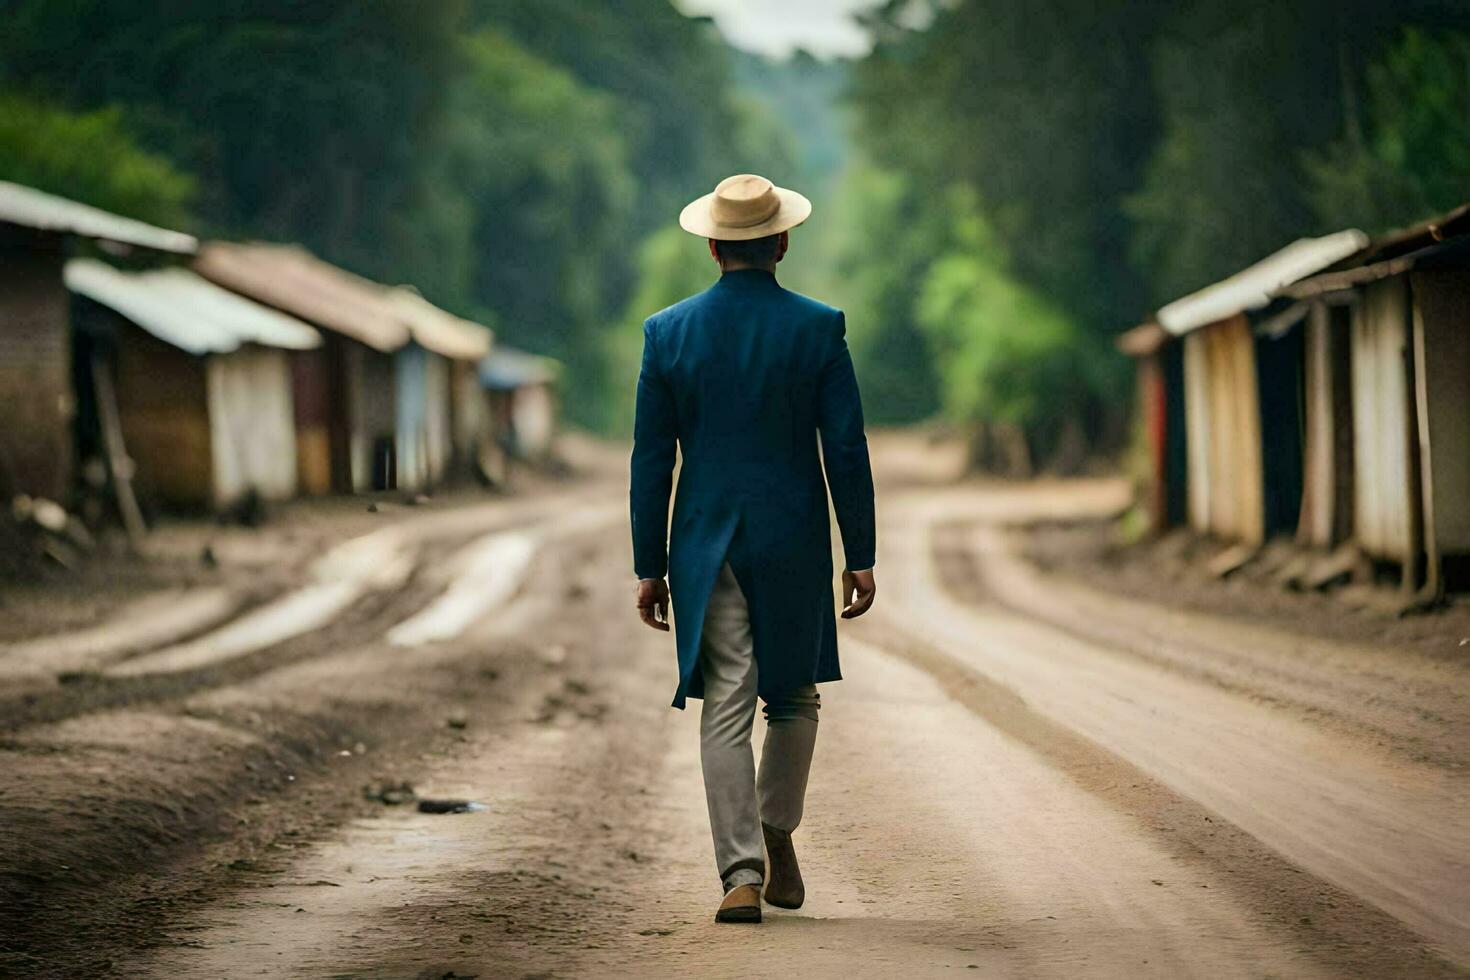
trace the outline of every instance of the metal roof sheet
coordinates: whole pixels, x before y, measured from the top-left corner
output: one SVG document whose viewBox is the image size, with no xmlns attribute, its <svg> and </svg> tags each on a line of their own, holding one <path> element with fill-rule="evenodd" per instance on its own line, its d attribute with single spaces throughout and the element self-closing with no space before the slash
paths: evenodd
<svg viewBox="0 0 1470 980">
<path fill-rule="evenodd" d="M 227 353 L 248 342 L 287 349 L 308 349 L 321 345 L 320 334 L 306 324 L 223 289 L 180 267 L 136 273 L 123 272 L 93 259 L 71 259 L 64 268 L 66 287 L 114 310 L 163 341 L 195 355 Z"/>
<path fill-rule="evenodd" d="M 1382 261 L 1401 256 L 1470 233 L 1470 202 L 1441 214 L 1406 227 L 1375 237 L 1361 256 L 1355 257 L 1355 264 L 1364 264 Z"/>
<path fill-rule="evenodd" d="M 412 340 L 430 351 L 455 359 L 478 360 L 489 351 L 494 337 L 488 328 L 454 316 L 426 300 L 410 287 L 387 287 L 325 262 L 299 246 L 210 242 L 202 246 L 194 268 L 205 277 L 225 287 L 386 352 L 401 348 Z"/>
<path fill-rule="evenodd" d="M 530 385 L 551 383 L 560 376 L 561 364 L 553 359 L 497 344 L 489 354 L 479 362 L 478 373 L 482 386 L 492 390 L 509 390 Z"/>
<path fill-rule="evenodd" d="M 203 245 L 194 263 L 195 271 L 218 285 L 354 339 L 381 352 L 390 352 L 407 345 L 412 335 L 384 287 L 329 264 L 299 246 L 210 242 Z"/>
<path fill-rule="evenodd" d="M 1358 252 L 1368 245 L 1368 237 L 1360 230 L 1350 229 L 1319 238 L 1298 240 L 1263 260 L 1230 277 L 1167 305 L 1158 311 L 1158 322 L 1173 335 L 1180 335 L 1238 314 L 1264 308 L 1277 292 Z"/>
<path fill-rule="evenodd" d="M 1445 258 L 1454 254 L 1470 236 L 1470 204 L 1465 204 L 1441 215 L 1375 238 L 1366 248 L 1320 273 L 1283 288 L 1280 295 L 1301 299 L 1350 290 L 1362 284 L 1402 273 L 1416 267 L 1422 262 Z"/>
<path fill-rule="evenodd" d="M 178 254 L 192 254 L 199 248 L 197 239 L 185 233 L 164 229 L 32 188 L 6 181 L 0 181 L 0 222 L 61 234 L 72 234 Z"/>
<path fill-rule="evenodd" d="M 480 325 L 454 316 L 430 303 L 416 292 L 406 287 L 399 287 L 390 291 L 391 298 L 401 317 L 408 326 L 415 341 L 426 349 L 453 359 L 478 360 L 490 353 L 493 335 L 489 329 Z"/>
</svg>

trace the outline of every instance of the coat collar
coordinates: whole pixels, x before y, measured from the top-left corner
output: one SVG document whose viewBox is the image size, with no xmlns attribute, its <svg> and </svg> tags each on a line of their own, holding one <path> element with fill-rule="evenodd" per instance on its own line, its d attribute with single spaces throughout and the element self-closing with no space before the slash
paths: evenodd
<svg viewBox="0 0 1470 980">
<path fill-rule="evenodd" d="M 721 287 L 746 290 L 765 288 L 778 285 L 774 272 L 758 269 L 739 269 L 724 272 L 718 282 Z"/>
</svg>

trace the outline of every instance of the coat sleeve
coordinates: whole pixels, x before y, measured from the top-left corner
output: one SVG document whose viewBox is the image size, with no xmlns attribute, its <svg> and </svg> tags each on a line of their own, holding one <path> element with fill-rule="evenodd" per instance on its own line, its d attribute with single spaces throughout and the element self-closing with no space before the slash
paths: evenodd
<svg viewBox="0 0 1470 980">
<path fill-rule="evenodd" d="M 845 551 L 846 568 L 852 572 L 874 567 L 876 550 L 874 492 L 859 390 L 849 350 L 845 338 L 845 316 L 838 312 L 836 328 L 819 381 L 818 400 L 818 421 L 826 477 Z"/>
<path fill-rule="evenodd" d="M 663 578 L 667 571 L 667 545 L 668 511 L 672 485 L 672 473 L 676 457 L 677 427 L 673 399 L 664 377 L 659 372 L 650 325 L 645 322 L 642 364 L 637 386 L 633 450 L 631 460 L 630 510 L 635 574 L 640 578 Z"/>
</svg>

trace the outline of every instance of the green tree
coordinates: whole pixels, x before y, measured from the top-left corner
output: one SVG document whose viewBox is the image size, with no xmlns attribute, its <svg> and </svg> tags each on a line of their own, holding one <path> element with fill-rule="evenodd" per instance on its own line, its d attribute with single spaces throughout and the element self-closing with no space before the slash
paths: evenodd
<svg viewBox="0 0 1470 980">
<path fill-rule="evenodd" d="M 671 225 L 648 237 L 637 251 L 637 286 L 630 297 L 624 314 L 607 339 L 608 361 L 613 382 L 610 386 L 607 414 L 611 431 L 626 433 L 632 430 L 635 384 L 641 361 L 643 333 L 642 324 L 647 317 L 709 287 L 720 274 L 709 253 L 705 241 Z"/>
<path fill-rule="evenodd" d="M 961 189 L 947 194 L 956 249 L 938 258 L 926 272 L 915 315 L 935 354 L 946 415 L 970 432 L 984 464 L 1027 475 L 1038 463 L 1067 469 L 1079 464 L 1085 441 L 1084 420 L 1094 416 L 1107 376 L 1098 368 L 1101 343 L 1089 336 L 1050 298 L 1019 281 L 1008 269 L 1008 258 L 969 194 Z"/>
<path fill-rule="evenodd" d="M 1418 27 L 1404 30 L 1395 44 L 1367 70 L 1363 120 L 1351 119 L 1347 134 L 1325 149 L 1308 153 L 1309 201 L 1323 224 L 1354 225 L 1377 232 L 1440 212 L 1470 200 L 1470 37 L 1462 33 L 1433 34 Z"/>
<path fill-rule="evenodd" d="M 454 89 L 442 182 L 460 196 L 468 222 L 469 291 L 475 303 L 492 310 L 503 339 L 568 361 L 568 387 L 582 396 L 567 399 L 573 418 L 585 424 L 598 424 L 604 384 L 602 332 L 617 291 L 614 280 L 626 246 L 634 187 L 617 125 L 617 106 L 613 96 L 587 89 L 566 71 L 546 63 L 498 33 L 482 32 L 463 41 L 464 72 Z"/>
<path fill-rule="evenodd" d="M 837 281 L 842 284 L 836 300 L 846 308 L 850 347 L 863 390 L 865 415 L 880 424 L 907 424 L 929 418 L 940 406 L 938 375 L 929 339 L 916 322 L 916 298 L 931 265 L 952 247 L 952 226 L 943 206 L 933 206 L 929 195 L 917 189 L 911 178 L 869 167 L 856 167 L 846 177 L 833 208 L 837 244 Z"/>
<path fill-rule="evenodd" d="M 688 200 L 706 191 L 729 170 L 737 122 L 730 100 L 731 82 L 728 52 L 710 21 L 685 16 L 666 0 L 471 0 L 471 21 L 501 29 L 534 54 L 563 67 L 589 88 L 610 93 L 617 99 L 614 123 L 628 145 L 632 169 L 640 185 L 640 205 L 632 216 L 637 237 L 663 225 Z"/>
<path fill-rule="evenodd" d="M 1011 250 L 1014 273 L 1048 295 L 1087 329 L 1104 332 L 1137 315 L 1143 303 L 1142 281 L 1126 260 L 1129 222 L 1121 207 L 1122 196 L 1136 187 L 1156 130 L 1157 104 L 1152 92 L 1147 53 L 1165 4 L 1158 0 L 1132 4 L 1100 4 L 1087 0 L 1050 0 L 1021 4 L 998 0 L 940 4 L 929 28 L 918 32 L 903 27 L 909 3 L 893 1 L 873 22 L 880 44 L 855 71 L 860 147 L 882 167 L 906 173 L 931 190 L 961 183 L 976 189 L 990 225 Z"/>
<path fill-rule="evenodd" d="M 121 104 L 147 146 L 177 161 L 200 178 L 200 214 L 212 232 L 302 242 L 334 261 L 388 282 L 433 280 L 443 254 L 437 230 L 419 227 L 405 237 L 403 213 L 437 214 L 422 207 L 424 152 L 433 152 L 450 80 L 460 67 L 454 56 L 463 9 L 458 2 L 415 3 L 410 0 L 325 0 L 307 5 L 288 0 L 219 4 L 162 4 L 140 0 L 16 0 L 7 6 L 5 32 L 0 32 L 0 76 L 11 89 L 34 93 L 79 111 Z"/>
<path fill-rule="evenodd" d="M 161 156 L 141 149 L 117 108 L 87 113 L 70 113 L 22 96 L 0 94 L 0 178 L 70 197 L 107 210 L 170 227 L 192 226 L 190 205 L 195 195 L 195 180 Z"/>
</svg>

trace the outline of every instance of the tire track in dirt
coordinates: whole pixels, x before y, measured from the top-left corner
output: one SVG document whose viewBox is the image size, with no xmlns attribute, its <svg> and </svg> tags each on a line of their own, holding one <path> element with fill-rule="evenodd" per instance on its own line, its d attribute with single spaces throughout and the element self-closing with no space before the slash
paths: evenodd
<svg viewBox="0 0 1470 980">
<path fill-rule="evenodd" d="M 1057 753 L 1057 764 L 1132 812 L 1166 814 L 1169 835 L 1192 829 L 1178 838 L 1256 894 L 1261 905 L 1284 905 L 1319 945 L 1355 949 L 1350 965 L 1377 962 L 1380 975 L 1392 975 L 1391 964 L 1414 963 L 1415 975 L 1457 974 L 1421 937 L 1425 933 L 1456 956 L 1460 903 L 1448 898 L 1463 879 L 1450 870 L 1460 850 L 1451 842 L 1454 809 L 1445 780 L 1333 745 L 1323 734 L 1218 690 L 1151 669 L 1049 627 L 985 606 L 967 607 L 944 595 L 954 549 L 935 546 L 934 530 L 954 516 L 942 500 L 911 501 L 917 508 L 890 507 L 888 567 L 899 574 L 876 618 L 888 646 L 946 681 L 984 717 L 1041 749 Z M 1113 760 L 1131 775 L 1123 779 L 1091 777 L 1100 760 Z M 1371 829 L 1385 819 L 1399 829 L 1386 835 Z M 1362 936 L 1374 937 L 1373 954 L 1362 953 Z"/>
<path fill-rule="evenodd" d="M 60 723 L 35 727 L 6 741 L 17 788 L 0 796 L 0 816 L 10 832 L 0 850 L 1 963 L 27 976 L 96 975 L 122 950 L 140 943 L 189 943 L 187 933 L 169 933 L 165 925 L 227 882 L 263 872 L 310 839 L 366 808 L 356 789 L 372 775 L 411 776 L 424 764 L 424 748 L 440 753 L 465 737 L 442 721 L 450 713 L 491 728 L 531 713 L 537 700 L 562 689 L 553 664 L 519 639 L 530 613 L 521 599 L 472 638 L 419 648 L 409 657 L 382 637 L 440 591 L 444 583 L 421 575 L 406 592 L 368 600 L 300 656 L 251 665 L 249 657 L 216 668 L 218 684 L 177 692 L 177 703 L 85 712 Z M 571 542 L 540 556 L 533 571 L 570 610 L 588 601 L 583 572 L 566 564 L 577 547 Z"/>
<path fill-rule="evenodd" d="M 402 578 L 381 589 L 363 588 L 349 601 L 318 616 L 313 629 L 302 633 L 279 621 L 304 589 L 243 612 L 244 620 L 264 609 L 274 622 L 270 629 L 284 629 L 287 635 L 263 647 L 244 636 L 213 644 L 209 637 L 236 632 L 239 618 L 173 651 L 137 652 L 110 673 L 91 671 L 63 674 L 64 682 L 37 689 L 28 685 L 0 691 L 0 734 L 12 734 L 36 725 L 53 723 L 93 712 L 172 702 L 212 688 L 237 684 L 266 672 L 353 645 L 372 642 L 434 601 L 445 586 L 445 577 L 435 571 L 463 544 L 463 535 L 492 528 L 503 531 L 542 525 L 566 525 L 568 534 L 588 525 L 588 512 L 605 521 L 606 508 L 592 504 L 598 497 L 582 491 L 499 507 L 479 508 L 470 514 L 437 513 L 414 519 L 415 532 L 402 531 L 403 547 L 413 549 L 417 559 Z M 352 560 L 354 541 L 345 546 L 338 559 Z M 334 588 L 334 578 L 305 589 Z"/>
</svg>

